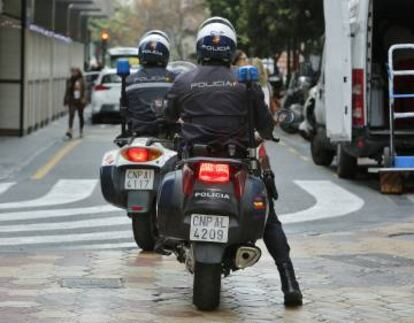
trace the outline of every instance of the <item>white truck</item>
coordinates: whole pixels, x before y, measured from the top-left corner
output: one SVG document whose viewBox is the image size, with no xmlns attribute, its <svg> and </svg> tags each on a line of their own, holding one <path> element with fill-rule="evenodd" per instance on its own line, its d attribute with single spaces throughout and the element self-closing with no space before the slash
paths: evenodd
<svg viewBox="0 0 414 323">
<path fill-rule="evenodd" d="M 414 0 L 324 0 L 324 8 L 326 28 L 325 34 L 326 40 L 320 80 L 313 90 L 305 108 L 306 125 L 300 128 L 311 136 L 311 149 L 314 164 L 328 166 L 337 155 L 337 172 L 339 177 L 352 178 L 357 172 L 358 158 L 362 157 L 375 159 L 381 165 L 384 153 L 388 149 L 390 140 L 389 103 L 387 70 L 388 52 L 390 46 L 400 43 L 414 43 L 414 20 L 412 16 L 414 9 Z M 400 154 L 414 154 L 414 120 L 397 123 L 395 133 L 396 148 Z M 414 51 L 400 54 L 400 69 L 414 69 Z M 414 93 L 414 77 L 404 77 L 399 83 L 406 91 Z M 414 100 L 407 100 L 398 107 L 404 110 L 414 111 Z"/>
</svg>

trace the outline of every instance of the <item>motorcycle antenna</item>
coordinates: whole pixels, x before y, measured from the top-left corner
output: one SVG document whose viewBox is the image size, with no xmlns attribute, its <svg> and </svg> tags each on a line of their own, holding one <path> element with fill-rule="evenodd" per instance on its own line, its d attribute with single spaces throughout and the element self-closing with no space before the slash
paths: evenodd
<svg viewBox="0 0 414 323">
<path fill-rule="evenodd" d="M 121 118 L 121 133 L 123 137 L 126 133 L 126 114 L 128 107 L 127 109 L 126 88 L 126 80 L 127 78 L 130 74 L 130 66 L 129 61 L 125 59 L 122 59 L 117 61 L 117 75 L 120 76 L 122 81 L 121 86 L 120 110 Z"/>
<path fill-rule="evenodd" d="M 250 162 L 251 169 L 255 171 L 259 169 L 258 165 L 256 145 L 255 132 L 254 112 L 253 91 L 253 87 L 255 83 L 259 80 L 259 73 L 257 68 L 253 66 L 243 66 L 238 69 L 237 74 L 239 82 L 246 85 L 246 90 L 248 101 L 248 126 L 249 144 L 248 151 Z"/>
</svg>

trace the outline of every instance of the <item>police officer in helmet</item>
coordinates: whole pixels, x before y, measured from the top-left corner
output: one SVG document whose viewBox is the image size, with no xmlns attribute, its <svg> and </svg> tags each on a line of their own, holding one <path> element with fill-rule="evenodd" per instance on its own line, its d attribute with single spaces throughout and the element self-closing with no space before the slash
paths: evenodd
<svg viewBox="0 0 414 323">
<path fill-rule="evenodd" d="M 237 82 L 230 65 L 237 45 L 236 34 L 234 27 L 228 20 L 220 17 L 213 17 L 201 24 L 197 37 L 197 54 L 199 65 L 193 70 L 179 76 L 175 81 L 168 94 L 168 106 L 165 112 L 169 121 L 176 122 L 179 118 L 183 122 L 181 132 L 184 142 L 184 150 L 190 150 L 195 144 L 212 145 L 226 145 L 231 144 L 239 147 L 248 145 L 248 107 L 245 87 Z M 274 259 L 280 275 L 285 306 L 302 306 L 302 295 L 295 274 L 289 253 L 290 249 L 287 239 L 273 207 L 273 200 L 269 200 L 270 212 L 263 238 L 269 252 Z M 255 128 L 263 139 L 271 139 L 274 126 L 273 120 L 267 109 L 262 90 L 258 87 L 254 90 Z"/>
<path fill-rule="evenodd" d="M 162 110 L 164 97 L 174 81 L 174 75 L 166 68 L 169 60 L 170 52 L 170 43 L 167 34 L 159 30 L 151 30 L 143 35 L 140 40 L 138 46 L 138 55 L 140 63 L 139 69 L 136 73 L 129 76 L 126 81 L 126 104 L 128 108 L 126 116 L 128 131 L 127 135 L 144 136 L 158 136 L 160 131 L 160 123 L 162 122 L 163 112 Z"/>
</svg>

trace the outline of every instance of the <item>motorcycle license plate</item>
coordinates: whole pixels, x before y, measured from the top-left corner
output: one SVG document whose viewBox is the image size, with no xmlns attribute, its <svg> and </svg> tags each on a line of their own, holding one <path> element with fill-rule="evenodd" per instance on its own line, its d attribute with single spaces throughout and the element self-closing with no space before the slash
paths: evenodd
<svg viewBox="0 0 414 323">
<path fill-rule="evenodd" d="M 152 190 L 154 185 L 154 170 L 150 169 L 128 169 L 126 171 L 124 188 L 127 190 Z"/>
<path fill-rule="evenodd" d="M 229 220 L 229 216 L 216 216 L 212 215 L 192 214 L 191 218 L 190 237 L 190 241 L 202 241 L 207 242 L 226 243 L 228 242 Z"/>
</svg>

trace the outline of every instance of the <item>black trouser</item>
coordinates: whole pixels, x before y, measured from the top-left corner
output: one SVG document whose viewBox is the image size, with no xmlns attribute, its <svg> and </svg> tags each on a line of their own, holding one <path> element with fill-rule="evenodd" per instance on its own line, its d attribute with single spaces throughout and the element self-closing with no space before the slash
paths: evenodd
<svg viewBox="0 0 414 323">
<path fill-rule="evenodd" d="M 70 105 L 69 108 L 69 129 L 71 129 L 73 128 L 73 124 L 76 111 L 78 112 L 79 120 L 79 127 L 80 131 L 82 131 L 84 126 L 84 119 L 83 112 L 84 108 L 83 107 L 79 107 L 75 105 Z"/>
<path fill-rule="evenodd" d="M 269 252 L 273 258 L 277 265 L 287 262 L 290 262 L 290 247 L 287 240 L 286 236 L 283 230 L 282 225 L 278 218 L 274 209 L 274 205 L 272 200 L 270 200 L 269 205 L 269 215 L 265 229 L 263 239 L 266 246 Z"/>
</svg>

